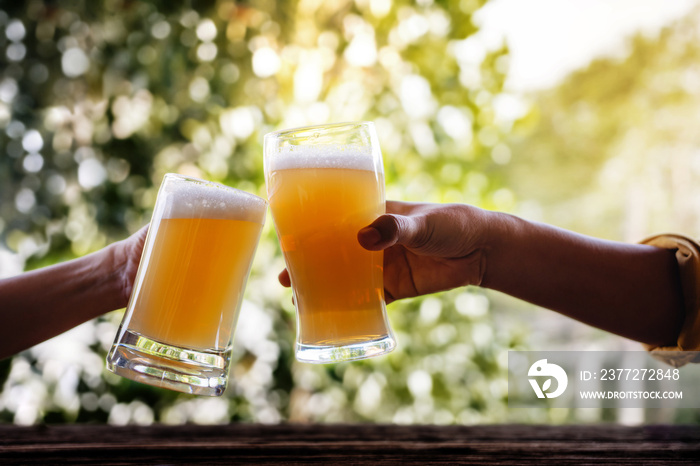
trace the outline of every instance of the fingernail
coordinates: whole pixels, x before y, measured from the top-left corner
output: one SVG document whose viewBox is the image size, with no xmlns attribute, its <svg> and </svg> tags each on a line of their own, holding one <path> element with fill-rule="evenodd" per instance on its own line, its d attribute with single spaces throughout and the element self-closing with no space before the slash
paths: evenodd
<svg viewBox="0 0 700 466">
<path fill-rule="evenodd" d="M 372 227 L 366 227 L 360 230 L 359 234 L 362 238 L 362 242 L 364 245 L 369 247 L 376 246 L 382 239 L 380 232 L 376 229 Z"/>
</svg>

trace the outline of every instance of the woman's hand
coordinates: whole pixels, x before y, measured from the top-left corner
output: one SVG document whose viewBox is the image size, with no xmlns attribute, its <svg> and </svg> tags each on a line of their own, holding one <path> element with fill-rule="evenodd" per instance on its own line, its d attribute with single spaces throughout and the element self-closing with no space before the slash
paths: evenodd
<svg viewBox="0 0 700 466">
<path fill-rule="evenodd" d="M 94 253 L 66 262 L 20 274 L 0 281 L 0 316 L 4 322 L 0 329 L 0 359 L 21 351 L 100 315 L 126 306 L 132 290 L 147 232 L 146 226 L 126 239 L 112 244 Z"/>
<path fill-rule="evenodd" d="M 124 240 L 114 243 L 107 248 L 111 249 L 114 265 L 113 265 L 121 292 L 122 307 L 126 306 L 130 297 L 140 261 L 143 248 L 148 230 L 148 226 L 145 226 Z"/>
</svg>

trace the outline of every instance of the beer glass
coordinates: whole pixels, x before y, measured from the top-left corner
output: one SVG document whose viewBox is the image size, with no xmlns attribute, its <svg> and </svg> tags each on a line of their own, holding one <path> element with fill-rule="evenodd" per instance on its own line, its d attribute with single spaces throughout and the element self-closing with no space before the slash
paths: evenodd
<svg viewBox="0 0 700 466">
<path fill-rule="evenodd" d="M 166 174 L 160 188 L 129 303 L 107 360 L 107 368 L 116 374 L 141 382 L 191 394 L 215 396 L 222 394 L 226 386 L 234 331 L 248 275 L 264 222 L 267 202 L 257 196 L 219 184 L 179 175 Z"/>
<path fill-rule="evenodd" d="M 282 250 L 290 276 L 297 315 L 296 357 L 301 362 L 326 363 L 367 358 L 387 353 L 395 348 L 395 341 L 387 320 L 383 283 L 383 253 L 366 251 L 358 242 L 357 233 L 385 212 L 384 174 L 381 154 L 374 126 L 372 122 L 355 122 L 293 129 L 266 134 L 264 141 L 264 166 L 268 199 Z"/>
</svg>

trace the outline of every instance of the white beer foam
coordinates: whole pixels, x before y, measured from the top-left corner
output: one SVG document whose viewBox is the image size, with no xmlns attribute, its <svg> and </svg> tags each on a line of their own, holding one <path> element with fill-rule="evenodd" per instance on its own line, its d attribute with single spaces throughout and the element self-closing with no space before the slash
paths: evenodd
<svg viewBox="0 0 700 466">
<path fill-rule="evenodd" d="M 310 145 L 298 146 L 286 146 L 279 149 L 277 153 L 268 158 L 269 167 L 270 171 L 289 169 L 312 168 L 336 168 L 375 171 L 374 158 L 371 147 L 355 145 Z M 383 173 L 383 165 L 379 164 L 376 168 L 379 173 Z"/>
<path fill-rule="evenodd" d="M 259 197 L 249 193 L 217 183 L 189 178 L 180 178 L 178 181 L 166 180 L 159 195 L 167 195 L 163 218 L 205 218 L 249 221 L 264 224 L 265 214 L 267 205 L 266 201 Z"/>
</svg>

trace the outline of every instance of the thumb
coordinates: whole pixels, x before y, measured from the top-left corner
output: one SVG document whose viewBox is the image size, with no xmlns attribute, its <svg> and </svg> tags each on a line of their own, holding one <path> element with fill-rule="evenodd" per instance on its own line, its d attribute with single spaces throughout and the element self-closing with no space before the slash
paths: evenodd
<svg viewBox="0 0 700 466">
<path fill-rule="evenodd" d="M 378 251 L 386 249 L 398 243 L 410 248 L 418 246 L 419 242 L 418 239 L 422 232 L 421 223 L 415 217 L 411 217 L 393 214 L 386 214 L 379 217 L 371 224 L 358 232 L 358 241 L 363 248 L 373 251 Z"/>
</svg>

